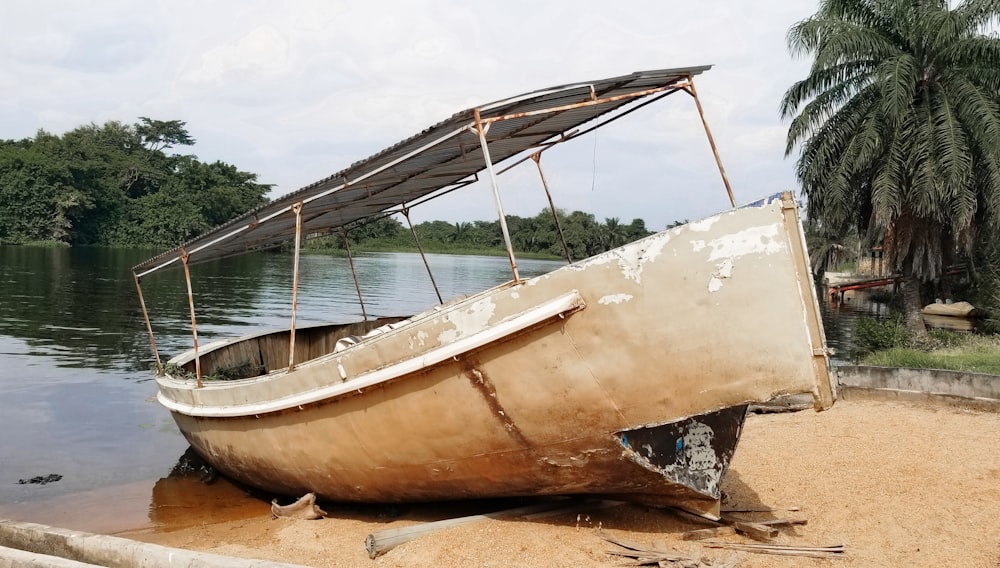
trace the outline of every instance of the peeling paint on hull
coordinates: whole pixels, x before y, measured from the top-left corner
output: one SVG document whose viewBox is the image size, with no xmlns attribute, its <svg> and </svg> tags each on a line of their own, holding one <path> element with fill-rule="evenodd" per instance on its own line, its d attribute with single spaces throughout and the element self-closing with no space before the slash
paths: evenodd
<svg viewBox="0 0 1000 568">
<path fill-rule="evenodd" d="M 790 393 L 813 393 L 818 409 L 834 400 L 816 302 L 793 205 L 787 201 L 728 212 L 706 221 L 667 231 L 528 281 L 509 284 L 439 307 L 336 353 L 324 351 L 340 331 L 319 329 L 296 336 L 304 355 L 292 374 L 281 369 L 281 333 L 225 342 L 202 354 L 202 367 L 249 358 L 272 374 L 197 387 L 190 381 L 159 377 L 160 397 L 193 447 L 228 476 L 271 492 L 294 494 L 314 492 L 330 500 L 385 502 L 550 494 L 597 494 L 679 506 L 711 516 L 717 508 L 718 488 L 739 436 L 746 404 Z M 175 364 L 192 365 L 190 354 L 174 359 Z"/>
</svg>

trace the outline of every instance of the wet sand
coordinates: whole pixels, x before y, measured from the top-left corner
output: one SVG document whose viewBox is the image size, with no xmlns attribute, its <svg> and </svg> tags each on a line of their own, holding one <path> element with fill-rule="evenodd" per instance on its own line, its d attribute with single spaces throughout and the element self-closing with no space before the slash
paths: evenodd
<svg viewBox="0 0 1000 568">
<path fill-rule="evenodd" d="M 401 545 L 373 561 L 368 558 L 363 540 L 371 532 L 520 505 L 511 501 L 399 506 L 351 506 L 324 504 L 331 517 L 319 521 L 272 520 L 267 498 L 253 497 L 222 479 L 209 486 L 194 477 L 164 478 L 146 492 L 146 519 L 135 518 L 142 484 L 117 490 L 121 513 L 110 524 L 108 515 L 91 514 L 88 520 L 66 508 L 70 501 L 61 500 L 62 514 L 52 508 L 14 515 L 6 508 L 0 515 L 98 532 L 115 533 L 138 540 L 229 555 L 321 566 L 615 566 L 623 561 L 605 554 L 612 547 L 597 537 L 596 530 L 649 545 L 659 541 L 684 554 L 717 562 L 735 559 L 738 566 L 980 566 L 994 568 L 1000 564 L 1000 528 L 995 517 L 1000 508 L 1000 415 L 929 404 L 846 400 L 829 411 L 751 416 L 724 485 L 727 508 L 794 508 L 799 510 L 749 515 L 757 519 L 791 517 L 808 519 L 808 525 L 783 530 L 776 542 L 800 545 L 846 545 L 844 559 L 822 560 L 759 555 L 711 549 L 697 542 L 680 540 L 681 532 L 706 526 L 672 512 L 630 504 L 608 507 L 597 506 L 543 518 L 481 521 L 448 529 Z M 107 495 L 97 493 L 77 502 L 98 511 Z"/>
</svg>

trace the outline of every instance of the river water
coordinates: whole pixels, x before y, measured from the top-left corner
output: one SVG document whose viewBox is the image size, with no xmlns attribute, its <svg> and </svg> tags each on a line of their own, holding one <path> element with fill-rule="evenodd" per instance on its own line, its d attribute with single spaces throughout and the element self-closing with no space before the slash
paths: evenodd
<svg viewBox="0 0 1000 568">
<path fill-rule="evenodd" d="M 10 247 L 0 247 L 0 518 L 6 516 L 91 530 L 113 531 L 143 525 L 150 513 L 151 491 L 169 472 L 188 447 L 166 410 L 155 401 L 156 386 L 150 369 L 153 357 L 130 268 L 157 251 Z M 191 267 L 200 342 L 289 324 L 292 258 L 285 254 L 254 254 Z M 359 256 L 355 262 L 368 316 L 410 315 L 435 305 L 438 300 L 419 254 L 381 253 Z M 362 313 L 347 258 L 305 254 L 301 259 L 298 323 L 359 321 Z M 142 289 L 163 360 L 191 347 L 190 322 L 183 272 L 177 268 L 146 277 Z M 507 258 L 447 255 L 427 255 L 443 298 L 475 292 L 511 279 Z M 520 275 L 531 276 L 550 271 L 563 264 L 556 261 L 518 260 Z M 58 481 L 42 484 L 27 481 L 52 475 L 63 476 Z"/>
<path fill-rule="evenodd" d="M 126 250 L 0 247 L 0 516 L 109 533 L 164 522 L 167 510 L 183 510 L 175 502 L 239 501 L 240 490 L 225 486 L 206 493 L 203 484 L 177 485 L 167 476 L 188 447 L 166 410 L 155 401 L 156 388 L 150 369 L 153 358 L 130 268 L 157 251 Z M 191 267 L 200 341 L 289 325 L 292 257 L 281 254 L 254 254 Z M 359 256 L 355 262 L 368 316 L 410 315 L 429 308 L 438 301 L 419 254 L 382 253 Z M 347 258 L 305 254 L 301 260 L 299 323 L 355 321 L 363 317 Z M 163 360 L 191 347 L 190 323 L 183 272 L 177 268 L 146 277 L 142 287 Z M 484 289 L 511 279 L 507 258 L 446 255 L 427 255 L 443 299 Z M 857 315 L 871 311 L 870 303 L 834 307 L 821 299 L 829 344 L 843 353 Z M 520 274 L 529 277 L 556 269 L 562 262 L 518 260 Z M 51 475 L 63 476 L 50 484 L 20 482 Z"/>
</svg>

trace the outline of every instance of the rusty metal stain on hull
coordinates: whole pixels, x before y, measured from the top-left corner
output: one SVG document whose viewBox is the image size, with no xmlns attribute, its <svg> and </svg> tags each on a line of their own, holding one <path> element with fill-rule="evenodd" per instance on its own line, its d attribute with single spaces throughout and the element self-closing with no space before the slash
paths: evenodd
<svg viewBox="0 0 1000 568">
<path fill-rule="evenodd" d="M 462 360 L 463 372 L 475 389 L 481 393 L 492 414 L 498 418 L 503 425 L 505 430 L 524 447 L 530 447 L 530 444 L 499 402 L 494 385 L 475 360 L 468 359 Z"/>
</svg>

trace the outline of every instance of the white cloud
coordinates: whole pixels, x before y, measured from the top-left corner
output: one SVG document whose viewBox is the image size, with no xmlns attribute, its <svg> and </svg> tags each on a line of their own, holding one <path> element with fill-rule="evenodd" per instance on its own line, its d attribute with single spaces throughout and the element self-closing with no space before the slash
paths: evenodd
<svg viewBox="0 0 1000 568">
<path fill-rule="evenodd" d="M 0 67 L 0 138 L 30 137 L 40 128 L 58 133 L 92 121 L 135 121 L 138 116 L 184 120 L 198 144 L 190 150 L 204 160 L 223 160 L 255 173 L 285 193 L 328 175 L 464 108 L 547 86 L 623 74 L 644 69 L 716 64 L 696 82 L 708 118 L 739 202 L 793 186 L 793 161 L 783 158 L 785 126 L 778 120 L 777 105 L 784 90 L 807 70 L 807 62 L 790 60 L 783 45 L 786 29 L 815 10 L 816 0 L 745 3 L 720 0 L 686 3 L 639 0 L 631 3 L 502 1 L 486 5 L 459 1 L 336 2 L 317 0 L 281 4 L 264 0 L 196 2 L 192 0 L 65 2 L 0 3 L 0 43 L 10 64 Z M 561 208 L 589 210 L 598 217 L 645 218 L 651 227 L 724 209 L 727 200 L 692 100 L 680 93 L 545 158 L 546 173 Z M 533 215 L 547 203 L 531 169 L 503 180 L 508 212 Z M 488 218 L 493 214 L 487 188 L 414 213 L 453 220 Z"/>
</svg>

